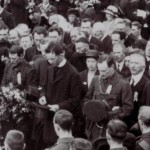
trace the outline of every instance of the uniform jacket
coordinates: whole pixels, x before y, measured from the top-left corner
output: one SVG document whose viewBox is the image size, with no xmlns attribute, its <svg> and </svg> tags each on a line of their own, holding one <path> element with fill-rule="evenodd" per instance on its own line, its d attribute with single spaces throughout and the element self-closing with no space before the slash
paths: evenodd
<svg viewBox="0 0 150 150">
<path fill-rule="evenodd" d="M 68 62 L 66 62 L 66 64 L 62 67 L 60 69 L 55 78 L 54 77 L 54 66 L 52 65 L 49 67 L 47 76 L 47 80 L 45 88 L 45 92 L 42 92 L 40 96 L 45 95 L 47 100 L 47 103 L 52 105 L 53 104 L 58 104 L 60 109 L 64 109 L 68 110 L 74 114 L 78 106 L 79 106 L 81 94 L 81 85 L 79 75 L 74 67 Z M 44 133 L 43 131 L 44 140 L 48 141 L 49 142 L 56 142 L 56 135 L 54 131 L 53 122 L 53 117 L 54 113 L 49 111 L 47 111 L 47 115 L 44 124 Z"/>
<path fill-rule="evenodd" d="M 110 109 L 110 113 L 109 116 L 115 118 L 113 117 L 123 119 L 127 117 L 131 114 L 133 107 L 132 93 L 131 88 L 128 82 L 123 79 L 122 78 L 119 74 L 115 72 L 108 80 L 107 82 L 108 82 L 106 86 L 104 82 L 104 80 L 99 78 L 99 76 L 95 76 L 92 82 L 88 92 L 86 96 L 85 95 L 85 100 L 90 100 L 94 99 L 97 100 L 101 100 L 106 99 L 106 101 L 108 104 Z M 109 95 L 105 94 L 106 90 L 106 88 L 109 86 L 107 85 L 112 85 L 112 88 Z M 111 111 L 111 109 L 115 106 L 120 106 L 120 110 L 118 111 Z"/>
<path fill-rule="evenodd" d="M 36 74 L 34 68 L 27 63 L 23 58 L 19 58 L 16 63 L 13 63 L 9 62 L 6 66 L 4 71 L 4 75 L 2 81 L 2 86 L 7 86 L 9 83 L 13 83 L 13 85 L 21 89 L 25 89 L 30 85 L 36 85 L 37 79 Z M 18 85 L 17 78 L 17 74 L 20 73 L 21 75 L 21 85 Z"/>
</svg>

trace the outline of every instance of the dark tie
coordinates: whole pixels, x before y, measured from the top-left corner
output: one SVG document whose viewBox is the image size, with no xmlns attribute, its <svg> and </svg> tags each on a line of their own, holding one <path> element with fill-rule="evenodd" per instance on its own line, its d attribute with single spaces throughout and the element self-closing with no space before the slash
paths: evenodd
<svg viewBox="0 0 150 150">
<path fill-rule="evenodd" d="M 54 77 L 55 79 L 60 69 L 59 67 L 54 67 Z"/>
<path fill-rule="evenodd" d="M 131 84 L 132 85 L 130 85 L 132 89 L 134 88 L 134 84 L 135 82 L 133 78 Z"/>
</svg>

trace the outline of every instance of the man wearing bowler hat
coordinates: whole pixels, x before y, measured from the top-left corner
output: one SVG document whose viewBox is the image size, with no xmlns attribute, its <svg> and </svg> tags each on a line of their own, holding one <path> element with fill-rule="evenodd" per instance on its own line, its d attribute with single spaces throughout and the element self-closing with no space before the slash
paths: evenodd
<svg viewBox="0 0 150 150">
<path fill-rule="evenodd" d="M 103 55 L 99 58 L 98 65 L 98 69 L 100 73 L 100 75 L 95 77 L 94 78 L 88 91 L 85 97 L 85 104 L 84 104 L 88 110 L 91 114 L 85 110 L 85 114 L 88 114 L 92 120 L 93 126 L 89 126 L 89 130 L 90 134 L 88 138 L 92 140 L 93 139 L 98 137 L 99 135 L 99 128 L 96 127 L 96 123 L 94 122 L 100 121 L 102 121 L 98 119 L 97 121 L 98 116 L 96 119 L 94 116 L 92 118 L 92 114 L 97 113 L 98 115 L 97 111 L 100 111 L 97 103 L 94 107 L 92 103 L 89 105 L 93 107 L 91 111 L 89 106 L 85 105 L 93 101 L 95 104 L 95 100 L 100 101 L 105 107 L 100 106 L 100 108 L 107 108 L 105 112 L 100 114 L 99 118 L 110 120 L 111 119 L 117 118 L 122 120 L 126 120 L 128 118 L 132 111 L 133 107 L 132 93 L 131 88 L 128 82 L 123 79 L 118 74 L 115 70 L 114 68 L 115 64 L 112 57 L 111 57 L 107 55 Z M 94 134 L 93 133 L 98 133 L 96 134 L 98 135 Z M 97 130 L 97 132 L 94 131 Z M 96 109 L 93 108 L 95 107 Z"/>
</svg>

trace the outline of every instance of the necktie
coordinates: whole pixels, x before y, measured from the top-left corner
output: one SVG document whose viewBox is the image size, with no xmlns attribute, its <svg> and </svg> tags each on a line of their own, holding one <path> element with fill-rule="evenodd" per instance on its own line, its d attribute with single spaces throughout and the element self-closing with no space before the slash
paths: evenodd
<svg viewBox="0 0 150 150">
<path fill-rule="evenodd" d="M 118 64 L 118 71 L 122 71 L 120 69 L 120 64 Z"/>
<path fill-rule="evenodd" d="M 134 87 L 134 83 L 135 83 L 134 79 L 131 79 L 131 85 L 130 83 L 131 87 L 132 89 Z"/>
<path fill-rule="evenodd" d="M 54 79 L 56 77 L 58 73 L 60 68 L 58 67 L 54 67 Z"/>
</svg>

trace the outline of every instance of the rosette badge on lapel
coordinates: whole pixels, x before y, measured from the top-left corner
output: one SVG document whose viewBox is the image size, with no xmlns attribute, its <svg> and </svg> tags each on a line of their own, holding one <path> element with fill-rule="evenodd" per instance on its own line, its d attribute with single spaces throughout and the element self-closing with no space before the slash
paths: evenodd
<svg viewBox="0 0 150 150">
<path fill-rule="evenodd" d="M 21 85 L 21 81 L 22 83 L 21 78 L 21 72 L 18 72 L 17 75 L 17 81 L 18 85 Z"/>
<path fill-rule="evenodd" d="M 106 94 L 110 95 L 108 94 L 110 94 L 112 89 L 112 85 L 108 85 L 107 89 L 106 90 Z"/>
</svg>

